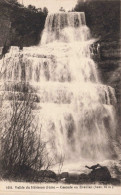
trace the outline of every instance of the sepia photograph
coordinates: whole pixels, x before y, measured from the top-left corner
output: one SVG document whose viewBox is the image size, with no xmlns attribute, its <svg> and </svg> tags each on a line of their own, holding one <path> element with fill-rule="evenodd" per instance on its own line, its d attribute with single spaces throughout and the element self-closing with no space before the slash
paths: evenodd
<svg viewBox="0 0 121 195">
<path fill-rule="evenodd" d="M 0 195 L 39 194 L 58 194 L 63 195 L 74 194 L 85 194 L 100 195 L 104 194 L 117 195 L 121 194 L 121 19 L 120 15 L 121 0 L 0 0 Z"/>
</svg>

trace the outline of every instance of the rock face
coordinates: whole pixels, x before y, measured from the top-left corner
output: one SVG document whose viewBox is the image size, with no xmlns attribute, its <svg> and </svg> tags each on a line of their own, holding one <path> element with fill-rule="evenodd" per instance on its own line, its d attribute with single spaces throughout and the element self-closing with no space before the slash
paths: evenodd
<svg viewBox="0 0 121 195">
<path fill-rule="evenodd" d="M 92 172 L 88 175 L 92 182 L 93 181 L 109 181 L 111 179 L 111 175 L 107 167 L 103 167 L 96 169 L 92 171 L 90 171 Z"/>
<path fill-rule="evenodd" d="M 100 58 L 97 59 L 95 58 L 96 63 L 98 64 L 98 68 L 101 76 L 101 80 L 102 80 L 104 84 L 108 85 L 114 88 L 115 90 L 117 101 L 117 110 L 118 124 L 119 124 L 117 129 L 119 129 L 117 133 L 121 135 L 120 130 L 121 122 L 120 124 L 121 106 L 121 69 L 121 38 L 120 40 L 118 34 L 116 35 L 113 34 L 109 37 L 104 38 L 106 39 L 100 40 Z"/>
</svg>

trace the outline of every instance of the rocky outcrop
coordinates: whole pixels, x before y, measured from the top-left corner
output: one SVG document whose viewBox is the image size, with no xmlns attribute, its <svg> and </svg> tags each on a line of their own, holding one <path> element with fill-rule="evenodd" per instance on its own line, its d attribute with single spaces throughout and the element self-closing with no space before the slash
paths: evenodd
<svg viewBox="0 0 121 195">
<path fill-rule="evenodd" d="M 64 183 L 75 184 L 93 184 L 97 183 L 101 184 L 105 184 L 120 185 L 120 180 L 116 178 L 112 178 L 110 173 L 107 167 L 103 166 L 105 167 L 98 168 L 94 170 L 93 170 L 88 174 L 83 173 L 81 174 L 69 174 L 68 172 L 68 176 L 67 174 L 64 176 L 67 176 L 65 179 L 66 180 L 60 180 L 64 182 Z"/>
<path fill-rule="evenodd" d="M 86 182 L 86 184 L 91 182 L 89 175 L 83 173 L 79 175 L 79 182 L 83 184 L 84 183 L 85 184 Z"/>
<path fill-rule="evenodd" d="M 69 177 L 69 173 L 67 172 L 63 172 L 59 175 L 59 179 L 69 178 L 67 177 Z"/>
<path fill-rule="evenodd" d="M 88 175 L 91 181 L 107 181 L 107 182 L 111 179 L 111 175 L 107 167 L 103 167 L 96 169 L 92 171 L 90 171 L 92 172 L 88 174 L 90 175 Z"/>
<path fill-rule="evenodd" d="M 58 183 L 58 182 L 70 184 L 94 184 L 96 183 L 101 184 L 105 184 L 120 185 L 120 179 L 118 178 L 112 178 L 110 172 L 106 166 L 92 170 L 89 174 L 81 173 L 82 174 L 75 173 L 63 172 L 59 174 L 57 174 L 53 171 L 49 170 L 42 170 L 38 171 L 31 168 L 25 165 L 21 165 L 23 166 L 16 166 L 13 172 L 12 172 L 2 175 L 2 179 L 6 179 L 15 181 L 37 182 L 54 183 L 54 182 Z"/>
<path fill-rule="evenodd" d="M 119 122 L 118 121 L 119 126 L 118 128 L 120 129 L 120 121 L 121 121 L 119 117 L 121 114 L 121 76 L 121 39 L 119 39 L 119 36 L 115 34 L 116 35 L 111 34 L 111 36 L 106 38 L 102 40 L 100 40 L 100 56 L 95 56 L 95 60 L 98 66 L 99 71 L 101 76 L 101 81 L 102 79 L 103 83 L 112 87 L 115 89 L 117 101 L 117 105 L 114 106 L 116 106 L 117 114 Z M 120 134 L 120 130 L 119 131 Z"/>
</svg>

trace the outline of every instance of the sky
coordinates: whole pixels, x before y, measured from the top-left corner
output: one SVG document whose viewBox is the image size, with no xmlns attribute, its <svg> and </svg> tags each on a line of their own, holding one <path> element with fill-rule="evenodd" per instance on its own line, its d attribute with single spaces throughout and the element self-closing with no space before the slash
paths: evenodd
<svg viewBox="0 0 121 195">
<path fill-rule="evenodd" d="M 66 11 L 70 10 L 75 7 L 75 6 L 77 2 L 77 0 L 18 0 L 18 2 L 22 3 L 26 6 L 31 4 L 32 5 L 37 6 L 35 7 L 40 8 L 47 7 L 49 11 L 50 12 L 55 12 L 59 11 L 60 7 L 63 7 Z"/>
</svg>

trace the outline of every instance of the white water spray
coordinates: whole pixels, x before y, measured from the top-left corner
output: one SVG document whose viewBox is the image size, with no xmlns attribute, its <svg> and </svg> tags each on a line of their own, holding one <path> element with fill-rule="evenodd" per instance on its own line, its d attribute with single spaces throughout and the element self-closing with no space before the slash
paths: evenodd
<svg viewBox="0 0 121 195">
<path fill-rule="evenodd" d="M 16 86 L 16 92 L 18 100 L 22 100 L 22 96 L 23 92 L 22 83 L 29 85 L 29 92 L 36 96 L 38 109 L 33 111 L 36 116 L 36 120 L 41 128 L 41 138 L 47 142 L 47 148 L 49 155 L 57 159 L 61 156 L 65 156 L 65 159 L 74 161 L 81 158 L 96 159 L 107 159 L 112 158 L 115 152 L 112 144 L 116 129 L 115 110 L 116 99 L 114 89 L 101 83 L 98 73 L 97 66 L 91 58 L 90 51 L 90 45 L 95 41 L 91 39 L 89 28 L 86 25 L 84 13 L 60 13 L 48 15 L 46 21 L 45 27 L 40 45 L 37 47 L 24 48 L 22 52 L 16 47 L 11 47 L 11 50 L 1 62 L 1 81 L 4 85 L 1 84 L 1 90 L 6 91 L 6 99 L 11 99 L 12 93 L 12 89 Z"/>
</svg>

